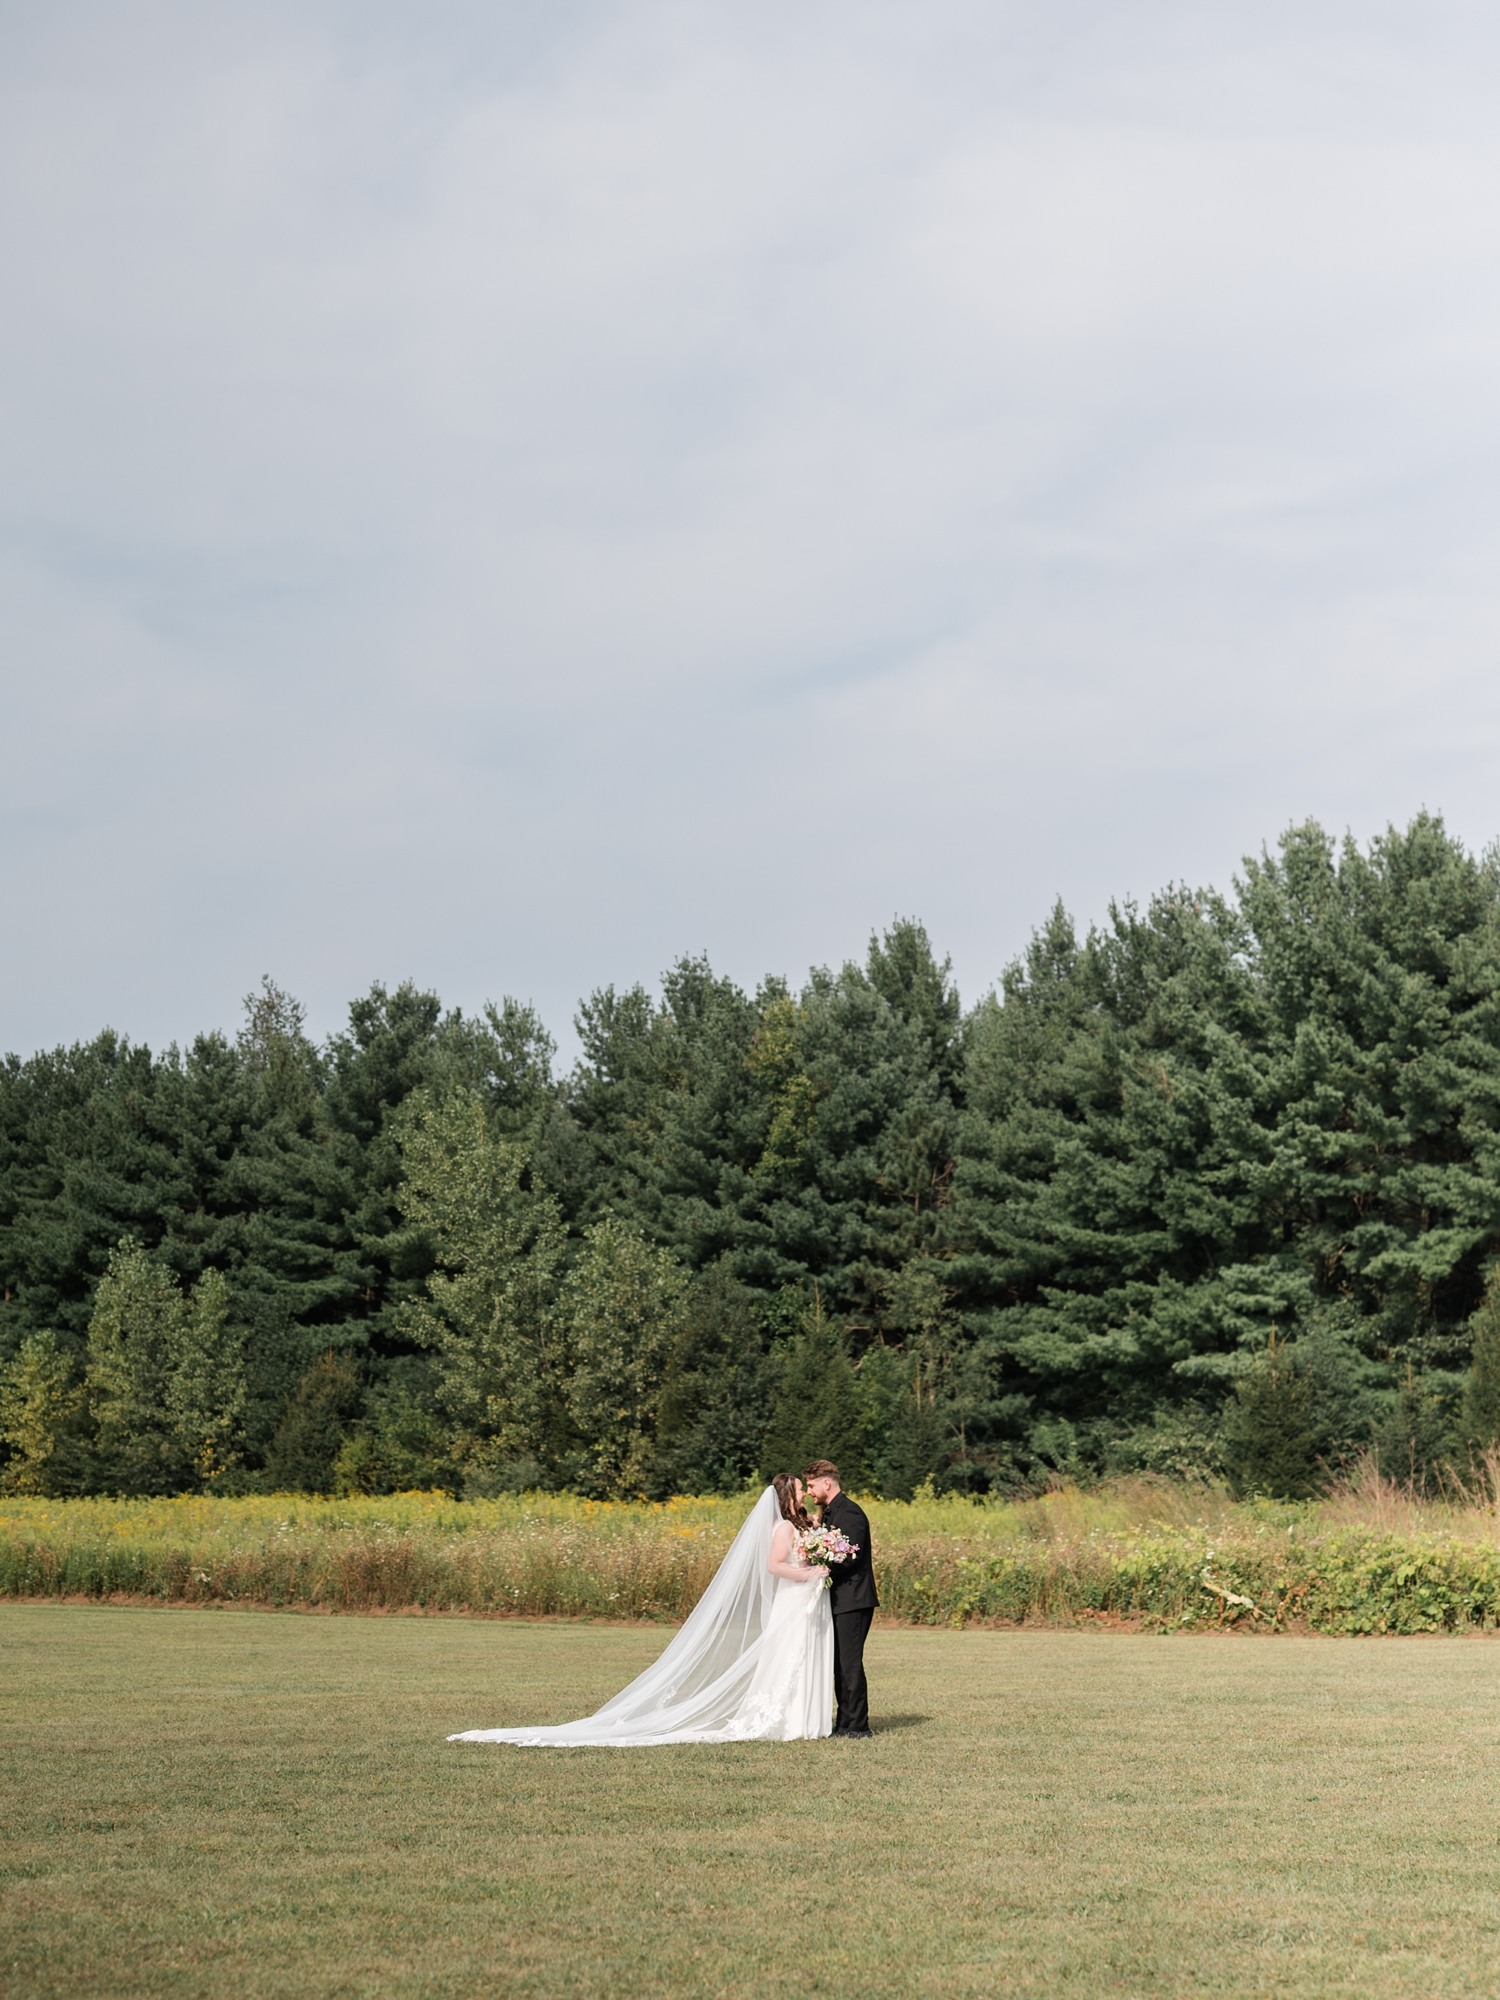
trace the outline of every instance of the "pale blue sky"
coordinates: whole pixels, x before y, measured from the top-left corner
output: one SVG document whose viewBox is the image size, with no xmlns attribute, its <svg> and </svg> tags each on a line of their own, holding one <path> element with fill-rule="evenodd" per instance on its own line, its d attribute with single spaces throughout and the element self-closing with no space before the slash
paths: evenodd
<svg viewBox="0 0 1500 2000">
<path fill-rule="evenodd" d="M 1364 837 L 1428 803 L 1476 846 L 1500 833 L 1500 120 L 1500 20 L 1480 6 L 830 4 L 238 6 L 114 1 L 0 11 L 0 592 L 5 760 L 0 806 L 0 1047 L 25 1051 L 112 1025 L 156 1043 L 237 1020 L 240 997 L 268 970 L 328 1029 L 370 980 L 414 977 L 468 1008 L 504 991 L 535 999 L 560 1035 L 588 986 L 644 978 L 697 949 L 743 980 L 854 954 L 896 911 L 921 914 L 973 999 L 1061 894 L 1083 917 L 1177 877 L 1226 883 L 1243 853 L 1309 813 Z"/>
</svg>

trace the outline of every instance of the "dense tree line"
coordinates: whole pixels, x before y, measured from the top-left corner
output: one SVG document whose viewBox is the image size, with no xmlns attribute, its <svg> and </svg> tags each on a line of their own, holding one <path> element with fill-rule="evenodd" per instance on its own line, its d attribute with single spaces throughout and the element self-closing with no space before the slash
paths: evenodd
<svg viewBox="0 0 1500 2000">
<path fill-rule="evenodd" d="M 1242 1487 L 1302 1492 L 1362 1449 L 1419 1481 L 1500 1435 L 1500 1306 L 1486 1279 L 1500 1244 L 1500 870 L 1426 815 L 1360 849 L 1307 824 L 1247 866 L 1232 895 L 1172 889 L 1081 937 L 1059 907 L 994 993 L 967 1012 L 919 923 L 898 921 L 859 963 L 747 992 L 690 958 L 654 994 L 603 988 L 579 1009 L 580 1062 L 561 1078 L 542 1022 L 514 1000 L 469 1018 L 410 986 L 372 989 L 329 1043 L 314 1045 L 297 1004 L 266 981 L 239 1032 L 157 1054 L 112 1034 L 0 1067 L 0 1479 L 20 1492 L 569 1487 L 603 1495 L 735 1488 L 771 1464 L 827 1451 L 880 1491 L 992 1490 L 1095 1469 L 1225 1472 Z"/>
</svg>

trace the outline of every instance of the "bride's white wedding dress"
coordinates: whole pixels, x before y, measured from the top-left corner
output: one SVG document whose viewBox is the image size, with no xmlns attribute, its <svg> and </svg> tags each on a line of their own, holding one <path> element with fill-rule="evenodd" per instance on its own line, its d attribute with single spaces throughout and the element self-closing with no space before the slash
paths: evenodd
<svg viewBox="0 0 1500 2000">
<path fill-rule="evenodd" d="M 669 1743 L 799 1739 L 830 1736 L 833 1718 L 833 1637 L 829 1596 L 818 1573 L 798 1563 L 792 1525 L 782 1519 L 774 1490 L 767 1487 L 696 1607 L 656 1663 L 590 1717 L 557 1726 L 466 1731 L 449 1741 L 509 1743 L 526 1746 L 645 1746 Z"/>
</svg>

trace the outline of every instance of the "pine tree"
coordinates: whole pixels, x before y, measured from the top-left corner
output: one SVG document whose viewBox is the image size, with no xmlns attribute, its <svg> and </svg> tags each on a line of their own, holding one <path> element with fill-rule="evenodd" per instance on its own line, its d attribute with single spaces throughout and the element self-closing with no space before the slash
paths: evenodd
<svg viewBox="0 0 1500 2000">
<path fill-rule="evenodd" d="M 928 1041 L 934 1071 L 943 1086 L 954 1093 L 962 1086 L 962 1010 L 958 992 L 951 980 L 951 958 L 938 964 L 924 925 L 914 919 L 899 917 L 881 938 L 871 934 L 865 970 L 870 983 L 896 1012 L 921 1028 Z"/>
<path fill-rule="evenodd" d="M 853 1491 L 865 1478 L 863 1422 L 855 1376 L 841 1334 L 815 1294 L 813 1306 L 803 1317 L 801 1329 L 784 1347 L 780 1360 L 780 1380 L 773 1418 L 762 1450 L 761 1475 L 767 1481 L 778 1472 L 800 1473 L 814 1459 L 827 1458 L 839 1465 L 843 1484 Z"/>
<path fill-rule="evenodd" d="M 108 1031 L 89 1043 L 42 1053 L 23 1063 L 13 1056 L 0 1063 L 0 1335 L 11 1354 L 27 1332 L 53 1331 L 62 1347 L 81 1353 L 93 1311 L 95 1290 L 120 1239 L 127 1235 L 149 1247 L 160 1242 L 163 1210 L 180 1202 L 185 1190 L 171 1134 L 162 1132 L 161 1065 L 146 1049 Z"/>
<path fill-rule="evenodd" d="M 1440 1490 L 1452 1443 L 1449 1422 L 1441 1402 L 1428 1385 L 1408 1364 L 1404 1379 L 1400 1382 L 1385 1421 L 1378 1427 L 1374 1444 L 1380 1473 L 1417 1493 L 1430 1494 Z"/>
<path fill-rule="evenodd" d="M 965 1344 L 962 1324 L 936 1268 L 911 1260 L 882 1285 L 885 1340 L 866 1349 L 855 1372 L 863 1416 L 866 1464 L 872 1486 L 883 1498 L 908 1499 L 924 1482 L 940 1482 L 954 1444 L 955 1384 L 953 1371 Z"/>
<path fill-rule="evenodd" d="M 415 1095 L 400 1128 L 405 1174 L 398 1198 L 405 1223 L 437 1262 L 424 1294 L 407 1301 L 397 1319 L 397 1330 L 437 1355 L 440 1403 L 457 1427 L 455 1453 L 502 1486 L 524 1466 L 526 1484 L 554 1481 L 564 1443 L 566 1381 L 558 1300 L 565 1236 L 556 1204 L 541 1187 L 525 1187 L 526 1147 L 491 1130 L 481 1096 L 470 1088 Z"/>
<path fill-rule="evenodd" d="M 1225 1463 L 1236 1498 L 1259 1494 L 1288 1499 L 1308 1498 L 1320 1490 L 1323 1481 L 1318 1461 L 1318 1437 L 1313 1418 L 1314 1384 L 1309 1374 L 1274 1336 L 1254 1367 L 1240 1378 L 1223 1427 Z"/>
<path fill-rule="evenodd" d="M 657 1421 L 653 1472 L 655 1496 L 737 1492 L 756 1474 L 772 1412 L 773 1377 L 754 1292 L 736 1280 L 726 1259 L 692 1278 L 685 1295 L 676 1337 L 666 1364 Z"/>
<path fill-rule="evenodd" d="M 1274 854 L 1249 862 L 1234 899 L 1171 889 L 1142 912 L 1126 906 L 1080 944 L 1060 912 L 1005 981 L 1004 997 L 965 1024 L 967 1108 L 947 1240 L 967 1329 L 991 1376 L 990 1408 L 1024 1394 L 1039 1425 L 1066 1418 L 1091 1456 L 1106 1450 L 1112 1426 L 1140 1423 L 1229 1372 L 1234 1355 L 1278 1324 L 1297 1336 L 1331 1297 L 1347 1298 L 1381 1349 L 1422 1376 L 1464 1354 L 1484 1263 L 1496 1246 L 1492 1190 L 1500 1176 L 1500 1137 L 1490 1109 L 1500 1088 L 1500 858 L 1472 858 L 1428 814 L 1358 850 L 1311 825 L 1290 829 Z M 1001 1441 L 983 1439 L 998 1470 Z"/>
<path fill-rule="evenodd" d="M 828 1307 L 877 1329 L 882 1282 L 915 1252 L 930 1248 L 943 1224 L 951 1183 L 956 1115 L 949 1080 L 958 1068 L 957 998 L 919 926 L 902 923 L 871 947 L 871 968 L 815 969 L 795 995 L 782 979 L 768 979 L 752 1000 L 700 960 L 683 960 L 665 977 L 660 1004 L 642 989 L 597 991 L 579 1011 L 584 1057 L 567 1090 L 568 1120 L 548 1133 L 536 1163 L 576 1225 L 615 1212 L 697 1269 L 729 1255 L 736 1277 L 764 1293 L 815 1283 Z"/>
<path fill-rule="evenodd" d="M 890 1427 L 885 1474 L 881 1484 L 882 1497 L 898 1500 L 910 1500 L 918 1489 L 938 1479 L 948 1457 L 948 1440 L 944 1422 L 933 1400 L 920 1398 L 914 1385 L 898 1406 Z"/>
<path fill-rule="evenodd" d="M 1463 1437 L 1472 1450 L 1484 1452 L 1500 1444 L 1500 1264 L 1492 1265 L 1483 1297 L 1469 1323 L 1472 1338 L 1471 1365 L 1465 1380 L 1462 1413 Z"/>
</svg>

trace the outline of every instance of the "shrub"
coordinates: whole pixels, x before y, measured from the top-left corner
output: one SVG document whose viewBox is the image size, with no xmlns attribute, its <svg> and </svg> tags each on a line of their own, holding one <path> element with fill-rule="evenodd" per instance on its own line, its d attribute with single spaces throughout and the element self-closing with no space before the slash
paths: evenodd
<svg viewBox="0 0 1500 2000">
<path fill-rule="evenodd" d="M 306 1371 L 291 1398 L 267 1453 L 265 1479 L 272 1491 L 326 1493 L 334 1491 L 336 1465 L 347 1440 L 349 1424 L 361 1408 L 364 1393 L 352 1361 L 329 1350 Z"/>
<path fill-rule="evenodd" d="M 1390 1409 L 1376 1433 L 1375 1446 L 1380 1473 L 1418 1492 L 1432 1492 L 1440 1488 L 1452 1445 L 1451 1429 L 1445 1409 L 1428 1381 L 1409 1370 L 1398 1387 Z"/>
<path fill-rule="evenodd" d="M 1239 1378 L 1223 1427 L 1224 1459 L 1233 1490 L 1239 1497 L 1259 1493 L 1285 1498 L 1306 1498 L 1319 1491 L 1324 1481 L 1319 1459 L 1319 1438 L 1314 1419 L 1315 1386 L 1309 1371 L 1274 1336 L 1251 1370 Z"/>
</svg>

